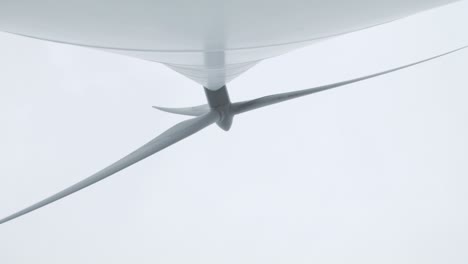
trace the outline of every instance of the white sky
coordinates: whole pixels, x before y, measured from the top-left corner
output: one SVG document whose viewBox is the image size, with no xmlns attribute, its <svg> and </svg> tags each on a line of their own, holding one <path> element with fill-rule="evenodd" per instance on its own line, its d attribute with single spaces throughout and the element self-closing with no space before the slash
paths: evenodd
<svg viewBox="0 0 468 264">
<path fill-rule="evenodd" d="M 372 80 L 256 111 L 236 118 L 232 129 L 228 134 L 214 126 L 106 180 L 67 198 L 0 227 L 0 264 L 42 263 L 360 263 L 468 263 L 468 123 L 467 84 L 468 50 L 435 61 Z M 83 48 L 44 42 L 1 33 L 0 41 L 0 218 L 74 183 L 125 155 L 183 118 L 153 110 L 150 105 L 173 106 L 197 105 L 204 102 L 204 94 L 198 85 L 159 64 Z M 464 1 L 401 21 L 317 44 L 261 63 L 228 85 L 234 101 L 278 92 L 296 90 L 367 74 L 421 59 L 468 44 L 468 2 Z"/>
</svg>

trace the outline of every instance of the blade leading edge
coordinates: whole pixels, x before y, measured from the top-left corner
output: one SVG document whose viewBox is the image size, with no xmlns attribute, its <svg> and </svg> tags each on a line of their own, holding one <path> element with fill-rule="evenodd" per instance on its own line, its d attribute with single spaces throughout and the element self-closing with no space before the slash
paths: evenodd
<svg viewBox="0 0 468 264">
<path fill-rule="evenodd" d="M 209 106 L 205 104 L 206 105 L 201 105 L 192 107 L 180 108 L 169 108 L 165 107 L 153 106 L 153 108 L 166 112 L 175 114 L 191 116 L 200 116 L 205 114 L 209 112 L 210 111 L 210 107 Z"/>
<path fill-rule="evenodd" d="M 192 135 L 215 122 L 219 119 L 219 114 L 215 112 L 210 112 L 205 115 L 184 121 L 172 127 L 141 147 L 116 162 L 87 178 L 57 193 L 28 207 L 0 220 L 0 224 L 4 223 L 28 213 L 65 197 L 91 185 L 108 177 L 140 161 L 162 150 L 167 147 Z"/>
<path fill-rule="evenodd" d="M 250 111 L 259 108 L 282 102 L 304 96 L 323 91 L 370 79 L 376 77 L 394 72 L 433 60 L 450 54 L 468 48 L 468 45 L 462 47 L 419 61 L 409 64 L 395 68 L 373 74 L 349 80 L 317 87 L 296 91 L 277 94 L 266 96 L 251 100 L 235 103 L 232 106 L 232 110 L 234 114 L 238 114 Z"/>
</svg>

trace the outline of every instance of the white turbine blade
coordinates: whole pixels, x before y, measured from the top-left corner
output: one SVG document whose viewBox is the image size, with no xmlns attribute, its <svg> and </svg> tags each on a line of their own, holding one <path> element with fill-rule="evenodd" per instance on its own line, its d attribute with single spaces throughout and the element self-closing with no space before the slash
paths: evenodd
<svg viewBox="0 0 468 264">
<path fill-rule="evenodd" d="M 262 97 L 255 99 L 247 101 L 232 104 L 232 109 L 235 115 L 266 106 L 278 103 L 300 97 L 323 91 L 370 79 L 379 76 L 391 73 L 397 71 L 420 64 L 428 61 L 436 59 L 461 50 L 468 48 L 468 45 L 467 45 L 433 57 L 409 64 L 377 73 L 353 79 L 332 84 L 291 92 L 283 93 Z"/>
<path fill-rule="evenodd" d="M 154 106 L 152 107 L 159 110 L 170 113 L 183 115 L 194 116 L 200 116 L 205 114 L 209 112 L 210 111 L 210 107 L 209 106 L 205 104 L 205 105 L 196 106 L 192 107 L 180 108 L 170 108 Z"/>
<path fill-rule="evenodd" d="M 215 122 L 219 119 L 219 115 L 215 112 L 210 112 L 205 115 L 181 122 L 167 130 L 157 137 L 123 158 L 87 178 L 57 193 L 28 207 L 0 220 L 0 224 L 7 222 L 13 219 L 33 211 L 67 196 L 89 186 L 114 174 L 150 156 L 171 145 L 192 135 Z"/>
</svg>

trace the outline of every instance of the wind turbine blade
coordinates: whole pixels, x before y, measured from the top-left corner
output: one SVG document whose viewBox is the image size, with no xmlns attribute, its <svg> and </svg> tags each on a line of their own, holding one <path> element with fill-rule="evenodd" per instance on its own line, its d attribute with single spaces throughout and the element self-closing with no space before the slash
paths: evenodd
<svg viewBox="0 0 468 264">
<path fill-rule="evenodd" d="M 81 181 L 53 195 L 34 204 L 7 217 L 0 220 L 0 224 L 4 223 L 28 213 L 58 200 L 76 192 L 106 178 L 142 160 L 183 139 L 192 135 L 215 122 L 219 119 L 219 115 L 215 112 L 210 112 L 205 115 L 184 121 L 172 127 L 161 134 L 154 139 L 144 145 L 128 155 L 100 171 Z"/>
<path fill-rule="evenodd" d="M 202 105 L 198 106 L 183 108 L 170 108 L 154 106 L 152 107 L 159 110 L 170 113 L 183 115 L 194 116 L 200 116 L 205 114 L 209 112 L 211 108 L 207 105 Z"/>
<path fill-rule="evenodd" d="M 317 87 L 302 90 L 271 95 L 247 101 L 235 103 L 232 106 L 232 110 L 234 114 L 238 114 L 250 111 L 259 108 L 282 102 L 304 96 L 323 91 L 339 87 L 358 82 L 384 75 L 420 64 L 439 58 L 464 49 L 468 48 L 468 45 L 426 59 L 402 66 L 373 74 L 349 80 Z"/>
</svg>

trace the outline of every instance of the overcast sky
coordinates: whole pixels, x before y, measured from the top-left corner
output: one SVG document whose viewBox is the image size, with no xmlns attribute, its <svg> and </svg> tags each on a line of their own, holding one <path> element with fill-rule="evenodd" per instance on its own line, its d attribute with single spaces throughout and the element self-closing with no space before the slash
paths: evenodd
<svg viewBox="0 0 468 264">
<path fill-rule="evenodd" d="M 204 263 L 468 263 L 468 90 L 468 50 L 393 74 L 245 114 L 236 118 L 229 134 L 214 126 L 100 183 L 35 212 L 0 226 L 0 263 L 11 264 L 42 263 Z M 7 215 L 86 177 L 138 147 L 184 117 L 154 111 L 151 106 L 189 106 L 204 103 L 204 93 L 197 84 L 159 64 L 89 49 L 45 42 L 1 33 L 0 43 L 0 218 Z M 261 63 L 229 84 L 232 100 L 242 100 L 277 92 L 297 90 L 368 74 L 418 60 L 468 44 L 468 1 L 459 3 L 396 22 L 316 44 Z"/>
</svg>

